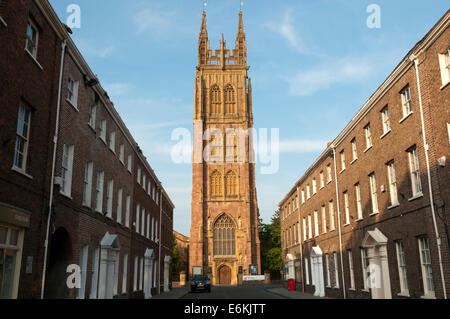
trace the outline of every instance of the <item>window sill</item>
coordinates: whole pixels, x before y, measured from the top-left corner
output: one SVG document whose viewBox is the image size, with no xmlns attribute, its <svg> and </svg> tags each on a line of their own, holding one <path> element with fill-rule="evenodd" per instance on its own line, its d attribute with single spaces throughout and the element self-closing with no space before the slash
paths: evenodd
<svg viewBox="0 0 450 319">
<path fill-rule="evenodd" d="M 392 205 L 387 207 L 388 210 L 390 210 L 394 208 L 398 207 L 401 205 L 398 203 L 394 204 L 392 204 Z"/>
<path fill-rule="evenodd" d="M 363 152 L 366 153 L 371 149 L 373 148 L 373 144 L 372 146 L 366 148 Z"/>
<path fill-rule="evenodd" d="M 96 134 L 96 131 L 94 126 L 92 126 L 89 122 L 88 124 L 89 128 Z"/>
<path fill-rule="evenodd" d="M 0 16 L 0 22 L 5 26 L 3 27 L 7 27 L 7 24 L 5 20 Z"/>
<path fill-rule="evenodd" d="M 67 98 L 66 97 L 66 101 L 79 113 L 79 108 L 78 110 L 77 106 L 74 105 L 72 101 Z"/>
<path fill-rule="evenodd" d="M 426 294 L 426 295 L 419 297 L 422 299 L 436 299 L 435 295 L 433 294 Z"/>
<path fill-rule="evenodd" d="M 442 90 L 447 87 L 450 83 L 450 79 L 449 81 L 446 82 L 448 83 L 443 84 L 441 88 L 439 89 Z M 0 18 L 1 20 L 1 16 Z"/>
<path fill-rule="evenodd" d="M 354 288 L 349 288 L 349 291 L 356 291 L 356 289 Z"/>
<path fill-rule="evenodd" d="M 342 226 L 344 227 L 350 226 L 350 223 L 347 223 Z"/>
<path fill-rule="evenodd" d="M 369 215 L 370 216 L 374 216 L 379 214 L 379 212 L 374 212 Z"/>
<path fill-rule="evenodd" d="M 383 139 L 385 137 L 390 133 L 391 133 L 391 129 L 388 130 L 388 131 L 383 134 L 380 138 L 381 139 Z"/>
<path fill-rule="evenodd" d="M 106 145 L 107 145 L 106 141 L 107 140 L 102 137 L 100 137 L 100 140 Z"/>
<path fill-rule="evenodd" d="M 358 159 L 359 158 L 357 158 L 353 159 L 350 163 L 350 165 L 354 164 Z"/>
<path fill-rule="evenodd" d="M 327 185 L 331 183 L 333 181 L 331 180 L 327 182 Z"/>
<path fill-rule="evenodd" d="M 347 169 L 343 168 L 345 169 L 343 169 L 338 173 L 341 174 Z"/>
<path fill-rule="evenodd" d="M 34 178 L 21 169 L 14 166 L 11 169 L 11 170 L 20 174 L 26 177 L 31 180 L 35 179 Z"/>
<path fill-rule="evenodd" d="M 67 198 L 68 199 L 73 200 L 73 197 L 72 199 L 71 195 L 63 193 L 64 192 L 60 192 L 60 196 L 61 194 L 62 196 Z"/>
<path fill-rule="evenodd" d="M 110 151 L 115 155 L 116 155 L 116 153 L 113 149 L 109 148 Z"/>
<path fill-rule="evenodd" d="M 410 202 L 423 197 L 423 193 L 419 193 L 409 199 L 407 200 Z"/>
<path fill-rule="evenodd" d="M 361 289 L 361 293 L 362 292 L 370 293 L 370 290 L 368 289 Z"/>
<path fill-rule="evenodd" d="M 25 48 L 25 51 L 28 55 L 35 63 L 42 71 L 43 69 L 43 68 L 34 56 L 29 52 L 27 48 Z"/>
<path fill-rule="evenodd" d="M 363 218 L 359 218 L 361 219 L 357 219 L 356 222 L 360 222 L 363 221 Z"/>
<path fill-rule="evenodd" d="M 402 123 L 414 113 L 415 112 L 410 112 L 410 113 L 402 118 L 399 122 L 401 124 Z"/>
</svg>

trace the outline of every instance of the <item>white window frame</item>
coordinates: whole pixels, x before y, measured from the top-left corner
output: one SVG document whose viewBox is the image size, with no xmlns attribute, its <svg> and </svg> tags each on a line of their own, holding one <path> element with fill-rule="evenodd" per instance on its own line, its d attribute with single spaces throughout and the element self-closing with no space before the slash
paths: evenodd
<svg viewBox="0 0 450 319">
<path fill-rule="evenodd" d="M 372 214 L 370 215 L 378 214 L 379 212 L 378 198 L 377 191 L 376 177 L 375 173 L 373 173 L 369 175 L 369 181 L 371 194 L 372 210 Z"/>
<path fill-rule="evenodd" d="M 87 207 L 91 207 L 92 201 L 92 195 L 93 175 L 93 162 L 91 161 L 86 163 L 85 170 L 84 180 L 83 197 L 83 205 Z"/>
<path fill-rule="evenodd" d="M 345 225 L 349 225 L 350 223 L 350 217 L 349 200 L 349 195 L 347 190 L 345 193 L 344 191 L 344 201 L 345 219 Z"/>
<path fill-rule="evenodd" d="M 357 148 L 356 139 L 354 139 L 351 141 L 352 149 L 352 154 L 353 158 L 352 160 L 353 162 L 357 160 L 358 158 Z"/>
<path fill-rule="evenodd" d="M 322 170 L 320 173 L 320 187 L 321 189 L 325 187 L 325 184 L 324 173 Z"/>
<path fill-rule="evenodd" d="M 303 205 L 305 202 L 305 192 L 303 189 L 301 192 L 302 202 Z"/>
<path fill-rule="evenodd" d="M 145 236 L 145 221 L 146 211 L 144 207 L 142 207 L 141 222 L 141 229 L 140 234 L 143 236 Z"/>
<path fill-rule="evenodd" d="M 106 217 L 111 218 L 112 218 L 113 205 L 114 181 L 112 178 L 108 183 L 107 188 L 107 211 Z"/>
<path fill-rule="evenodd" d="M 365 248 L 361 248 L 361 260 L 363 279 L 363 289 L 364 291 L 368 291 L 368 283 L 367 285 L 368 276 L 369 260 L 367 254 L 367 249 Z"/>
<path fill-rule="evenodd" d="M 120 258 L 120 254 L 117 250 L 115 257 L 114 268 L 114 280 L 113 291 L 113 295 L 118 295 L 119 277 Z"/>
<path fill-rule="evenodd" d="M 62 183 L 60 193 L 70 198 L 71 197 L 72 183 L 73 169 L 74 149 L 74 145 L 70 145 L 64 144 L 63 147 L 62 158 L 61 173 Z"/>
<path fill-rule="evenodd" d="M 27 24 L 26 37 L 25 50 L 35 59 L 37 59 L 37 54 L 39 39 L 39 30 L 34 22 L 30 20 L 28 20 Z M 34 31 L 35 35 L 35 39 L 33 42 L 33 39 L 29 37 L 28 30 L 30 28 Z M 31 42 L 32 46 L 32 48 L 31 52 L 30 52 L 28 43 Z"/>
<path fill-rule="evenodd" d="M 410 86 L 408 84 L 401 92 L 401 100 L 402 104 L 403 118 L 409 117 L 408 116 L 412 113 L 413 113 L 412 107 L 411 94 Z"/>
<path fill-rule="evenodd" d="M 355 289 L 355 285 L 354 270 L 353 258 L 352 251 L 350 250 L 346 251 L 348 252 L 349 268 L 350 278 L 350 286 L 349 288 L 353 290 Z"/>
<path fill-rule="evenodd" d="M 329 207 L 330 223 L 330 231 L 334 231 L 335 229 L 335 218 L 334 207 L 334 203 L 335 202 L 331 201 L 328 203 Z"/>
<path fill-rule="evenodd" d="M 310 186 L 308 183 L 306 190 L 306 194 L 307 198 L 308 201 L 311 197 Z"/>
<path fill-rule="evenodd" d="M 123 190 L 122 188 L 118 190 L 117 201 L 117 208 L 116 219 L 119 224 L 122 224 L 122 215 L 123 205 L 122 207 L 123 199 Z"/>
<path fill-rule="evenodd" d="M 125 226 L 128 228 L 130 228 L 130 217 L 131 201 L 131 197 L 129 194 L 126 199 L 126 207 L 125 222 Z"/>
<path fill-rule="evenodd" d="M 328 183 L 332 182 L 332 173 L 331 164 L 328 164 L 327 167 L 327 173 L 328 177 L 327 175 L 328 180 L 327 183 Z"/>
<path fill-rule="evenodd" d="M 139 233 L 140 227 L 140 204 L 138 203 L 136 207 L 135 225 L 135 232 L 138 233 Z"/>
<path fill-rule="evenodd" d="M 413 198 L 418 197 L 423 195 L 423 191 L 420 171 L 418 154 L 417 147 L 412 147 L 408 152 L 410 171 L 411 182 L 412 192 Z"/>
<path fill-rule="evenodd" d="M 396 162 L 392 161 L 387 164 L 388 176 L 389 187 L 390 195 L 391 207 L 399 205 L 398 194 L 397 182 L 396 173 L 395 163 Z"/>
<path fill-rule="evenodd" d="M 119 157 L 120 161 L 124 166 L 125 157 L 124 159 L 124 154 L 125 148 L 124 144 L 120 144 L 119 151 Z"/>
<path fill-rule="evenodd" d="M 312 187 L 313 195 L 317 194 L 317 182 L 315 177 L 312 181 Z"/>
<path fill-rule="evenodd" d="M 139 291 L 142 291 L 143 289 L 143 264 L 144 258 L 142 257 L 140 257 L 140 262 L 139 279 Z"/>
<path fill-rule="evenodd" d="M 450 82 L 450 48 L 448 48 L 446 52 L 442 54 L 439 54 L 439 59 L 441 74 L 442 83 L 443 87 L 442 88 Z"/>
<path fill-rule="evenodd" d="M 115 154 L 116 153 L 115 146 L 116 140 L 116 136 L 115 131 L 111 131 L 110 133 L 109 146 L 110 150 Z"/>
<path fill-rule="evenodd" d="M 130 155 L 132 154 L 128 155 L 128 159 L 127 166 L 129 172 L 131 173 L 132 171 L 132 155 Z"/>
<path fill-rule="evenodd" d="M 106 119 L 105 119 L 101 121 L 100 128 L 100 138 L 106 145 L 106 137 L 107 123 Z"/>
<path fill-rule="evenodd" d="M 335 287 L 333 288 L 339 288 L 339 279 L 338 262 L 337 253 L 334 253 L 333 256 L 334 261 L 335 279 Z"/>
<path fill-rule="evenodd" d="M 104 182 L 104 173 L 105 172 L 101 171 L 97 173 L 96 188 L 96 206 L 95 208 L 98 213 L 102 213 L 103 209 L 103 202 Z"/>
<path fill-rule="evenodd" d="M 141 184 L 141 168 L 139 167 L 137 171 L 137 182 L 140 186 Z"/>
<path fill-rule="evenodd" d="M 409 296 L 409 290 L 407 276 L 407 269 L 405 257 L 405 252 L 403 244 L 403 241 L 399 240 L 395 241 L 396 249 L 397 260 L 398 270 L 400 285 L 400 294 L 405 296 Z"/>
<path fill-rule="evenodd" d="M 326 266 L 327 282 L 327 287 L 330 288 L 331 288 L 331 277 L 330 266 L 329 255 L 328 253 L 325 257 L 326 261 Z"/>
<path fill-rule="evenodd" d="M 77 299 L 85 299 L 86 290 L 87 270 L 88 255 L 89 251 L 89 246 L 86 245 L 81 247 L 80 252 L 79 258 L 80 272 L 81 287 L 77 289 Z"/>
<path fill-rule="evenodd" d="M 100 247 L 96 247 L 94 250 L 92 259 L 91 280 L 91 286 L 89 299 L 97 299 L 98 289 L 98 283 L 100 255 Z"/>
<path fill-rule="evenodd" d="M 355 184 L 355 190 L 356 204 L 358 220 L 362 220 L 363 219 L 363 215 L 361 199 L 361 190 L 360 183 L 356 183 L 358 184 Z"/>
<path fill-rule="evenodd" d="M 31 121 L 31 110 L 25 106 L 21 103 L 19 106 L 18 119 L 16 134 L 16 140 L 14 153 L 14 157 L 13 168 L 18 170 L 24 173 L 26 172 L 28 155 L 28 151 Z M 22 157 L 22 161 L 21 166 L 17 165 L 19 155 L 23 156 Z M 21 150 L 18 149 L 19 141 L 23 142 L 23 149 Z M 23 132 L 19 132 L 20 129 Z M 26 133 L 25 130 L 25 125 L 26 127 Z"/>
<path fill-rule="evenodd" d="M 371 128 L 370 122 L 369 124 L 365 126 L 364 130 L 365 132 L 366 146 L 366 150 L 370 149 L 373 145 L 373 142 Z"/>
<path fill-rule="evenodd" d="M 67 84 L 67 96 L 66 100 L 76 109 L 78 110 L 78 103 L 79 85 L 79 81 L 74 80 L 74 78 L 70 76 L 69 76 Z"/>
<path fill-rule="evenodd" d="M 391 131 L 390 116 L 389 112 L 389 108 L 387 105 L 381 112 L 382 119 L 383 135 L 383 136 L 390 132 Z"/>
<path fill-rule="evenodd" d="M 96 117 L 97 105 L 92 105 L 89 107 L 88 120 L 88 124 L 91 128 L 95 130 L 96 126 Z"/>
<path fill-rule="evenodd" d="M 340 153 L 341 165 L 341 169 L 340 173 L 341 172 L 345 171 L 346 167 L 345 156 L 345 152 L 343 149 Z"/>
<path fill-rule="evenodd" d="M 305 280 L 307 285 L 310 285 L 309 274 L 309 262 L 308 258 L 305 258 Z"/>
<path fill-rule="evenodd" d="M 308 238 L 311 239 L 313 238 L 312 227 L 312 219 L 311 215 L 308 215 L 308 236 L 309 234 Z"/>
<path fill-rule="evenodd" d="M 133 291 L 137 291 L 138 285 L 137 287 L 138 267 L 138 258 L 139 257 L 135 256 L 134 261 L 134 268 L 133 285 Z"/>
<path fill-rule="evenodd" d="M 418 240 L 419 246 L 419 250 L 421 266 L 422 277 L 424 290 L 424 297 L 431 298 L 435 298 L 435 287 L 433 279 L 433 275 L 432 271 L 431 260 L 428 237 L 419 237 Z"/>
</svg>

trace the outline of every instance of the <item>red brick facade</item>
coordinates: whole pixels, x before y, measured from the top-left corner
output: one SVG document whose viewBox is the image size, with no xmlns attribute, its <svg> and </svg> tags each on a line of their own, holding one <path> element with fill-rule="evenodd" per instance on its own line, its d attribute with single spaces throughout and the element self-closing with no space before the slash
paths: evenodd
<svg viewBox="0 0 450 319">
<path fill-rule="evenodd" d="M 449 109 L 450 103 L 449 85 L 442 79 L 440 59 L 448 53 L 450 38 L 450 12 L 447 12 L 431 31 L 417 44 L 334 141 L 328 147 L 280 203 L 283 253 L 286 277 L 297 279 L 299 288 L 311 293 L 341 298 L 445 298 L 450 291 L 450 270 L 447 226 L 449 219 L 447 206 L 450 200 L 448 158 L 450 154 L 450 144 L 448 126 L 450 119 Z M 367 254 L 367 261 L 374 269 L 372 278 L 377 285 L 365 284 L 366 278 L 363 268 L 363 248 Z M 410 92 L 412 112 L 404 112 L 402 94 L 408 87 Z M 366 129 L 369 124 L 372 146 L 366 146 Z M 387 107 L 389 114 L 389 125 L 383 115 Z M 420 188 L 416 186 L 416 170 L 420 177 Z M 329 182 L 326 170 L 330 164 L 331 178 Z M 424 237 L 430 249 L 423 249 Z M 388 168 L 393 162 L 395 169 L 395 174 Z M 325 181 L 323 186 L 320 179 L 323 171 Z M 371 188 L 371 174 L 376 177 Z M 317 190 L 312 190 L 315 178 Z M 417 154 L 417 168 L 413 154 Z M 359 197 L 361 210 L 357 212 Z M 335 215 L 330 214 L 331 204 Z M 356 158 L 353 150 L 356 144 Z M 334 216 L 334 230 L 331 220 Z"/>
<path fill-rule="evenodd" d="M 1 93 L 0 136 L 2 140 L 0 186 L 0 226 L 19 230 L 18 271 L 14 276 L 15 287 L 9 298 L 40 298 L 45 251 L 44 242 L 46 237 L 53 158 L 53 141 L 57 142 L 56 149 L 52 213 L 50 222 L 45 293 L 45 298 L 147 298 L 170 288 L 171 278 L 170 268 L 174 206 L 139 147 L 124 124 L 105 91 L 94 81 L 95 77 L 47 0 L 29 1 L 2 1 L 1 16 L 6 25 L 0 21 L 1 60 L 0 73 L 12 75 L 0 78 Z M 28 153 L 25 172 L 13 167 L 18 121 L 19 105 L 23 105 L 31 111 L 28 141 Z M 66 284 L 67 265 L 80 265 L 82 289 L 69 289 Z M 29 20 L 37 31 L 38 36 L 36 56 L 24 49 Z M 61 80 L 61 100 L 58 108 L 58 96 L 62 47 L 65 47 Z M 54 140 L 56 117 L 59 108 L 59 126 Z M 12 223 L 14 218 L 20 221 Z"/>
</svg>

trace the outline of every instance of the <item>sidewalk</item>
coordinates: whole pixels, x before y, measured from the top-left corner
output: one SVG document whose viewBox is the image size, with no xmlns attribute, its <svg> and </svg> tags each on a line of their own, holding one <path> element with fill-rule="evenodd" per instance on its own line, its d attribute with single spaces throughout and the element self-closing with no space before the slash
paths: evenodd
<svg viewBox="0 0 450 319">
<path fill-rule="evenodd" d="M 322 297 L 318 297 L 311 294 L 299 292 L 300 291 L 289 291 L 288 289 L 284 288 L 274 288 L 270 289 L 264 289 L 268 292 L 290 299 L 330 299 L 328 298 Z"/>
<path fill-rule="evenodd" d="M 174 288 L 169 292 L 165 293 L 161 293 L 160 295 L 153 296 L 152 299 L 180 299 L 190 292 L 189 288 L 185 287 L 181 288 Z"/>
</svg>

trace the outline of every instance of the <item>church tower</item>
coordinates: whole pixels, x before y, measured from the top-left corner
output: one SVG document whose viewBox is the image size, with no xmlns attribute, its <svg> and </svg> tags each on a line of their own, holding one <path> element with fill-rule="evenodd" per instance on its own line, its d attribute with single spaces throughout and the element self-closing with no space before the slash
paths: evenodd
<svg viewBox="0 0 450 319">
<path fill-rule="evenodd" d="M 253 121 L 252 108 L 252 93 L 251 80 L 248 76 L 247 51 L 242 9 L 239 13 L 239 24 L 234 50 L 228 50 L 222 33 L 220 48 L 213 53 L 209 46 L 206 18 L 206 11 L 203 15 L 198 45 L 198 62 L 195 78 L 193 179 L 191 210 L 192 225 L 191 223 L 189 262 L 191 276 L 197 274 L 209 275 L 212 279 L 212 284 L 237 285 L 241 275 L 261 274 L 260 253 L 260 244 L 258 232 L 258 210 L 255 183 L 255 169 L 252 136 Z"/>
</svg>

